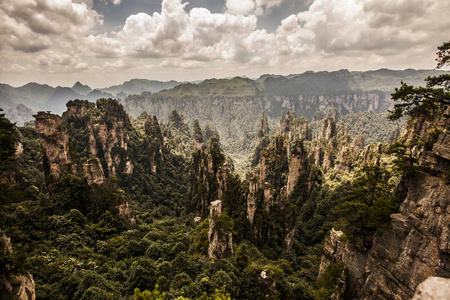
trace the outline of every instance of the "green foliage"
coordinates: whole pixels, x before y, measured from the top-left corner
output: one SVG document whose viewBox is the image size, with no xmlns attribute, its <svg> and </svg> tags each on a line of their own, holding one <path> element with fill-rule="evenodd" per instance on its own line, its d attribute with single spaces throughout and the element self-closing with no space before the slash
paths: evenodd
<svg viewBox="0 0 450 300">
<path fill-rule="evenodd" d="M 226 234 L 231 233 L 236 234 L 236 233 L 234 229 L 234 221 L 231 217 L 230 218 L 226 212 L 223 212 L 220 216 L 214 217 L 214 226 L 213 230 L 217 232 L 220 238 Z"/>
<path fill-rule="evenodd" d="M 448 63 L 450 59 L 450 42 L 446 42 L 439 46 L 438 49 L 437 56 L 438 56 L 436 60 L 438 62 L 437 67 L 438 69 L 443 67 L 448 64 Z"/>
<path fill-rule="evenodd" d="M 367 249 L 370 245 L 370 235 L 378 228 L 389 220 L 390 215 L 398 211 L 401 202 L 392 194 L 393 185 L 389 179 L 392 175 L 384 168 L 377 165 L 369 165 L 363 167 L 359 174 L 359 176 L 352 184 L 349 190 L 342 199 L 343 203 L 335 207 L 334 212 L 338 219 L 335 225 L 347 235 L 352 243 L 363 249 Z"/>
<path fill-rule="evenodd" d="M 206 219 L 196 226 L 192 236 L 193 241 L 192 246 L 193 250 L 198 253 L 207 254 L 209 239 L 208 241 L 209 221 L 210 220 Z"/>
<path fill-rule="evenodd" d="M 318 279 L 317 284 L 319 288 L 314 291 L 314 298 L 317 300 L 328 300 L 333 293 L 338 292 L 337 287 L 338 282 L 341 276 L 345 270 L 344 271 L 345 265 L 338 263 L 332 263 L 327 266 L 322 276 Z"/>
<path fill-rule="evenodd" d="M 408 174 L 412 174 L 416 171 L 418 162 L 418 158 L 414 157 L 411 149 L 405 145 L 399 142 L 395 142 L 390 145 L 388 150 L 388 154 L 393 154 L 397 157 L 393 162 L 395 171 L 404 176 Z"/>
<path fill-rule="evenodd" d="M 15 143 L 17 139 L 14 128 L 14 124 L 12 124 L 9 120 L 5 118 L 3 113 L 1 113 L 3 111 L 0 107 L 0 165 L 0 171 L 4 171 L 8 167 L 7 162 L 13 159 L 15 152 Z"/>
<path fill-rule="evenodd" d="M 135 300 L 164 300 L 166 296 L 166 294 L 159 291 L 159 285 L 156 285 L 154 289 L 152 291 L 146 290 L 145 289 L 142 293 L 139 288 L 135 288 L 134 292 L 133 296 Z"/>
<path fill-rule="evenodd" d="M 394 93 L 392 95 L 392 99 L 400 102 L 395 104 L 393 109 L 389 118 L 392 120 L 398 119 L 404 115 L 407 115 L 413 118 L 420 117 L 425 117 L 429 119 L 433 119 L 447 108 L 450 103 L 450 74 L 443 74 L 438 76 L 430 76 L 425 79 L 426 83 L 426 87 L 415 87 L 402 82 L 400 88 L 396 88 Z M 438 47 L 437 59 L 438 63 L 437 67 L 440 68 L 448 64 L 449 57 L 450 41 Z"/>
<path fill-rule="evenodd" d="M 201 128 L 197 119 L 195 119 L 193 125 L 193 136 L 194 140 L 198 142 L 199 143 L 203 143 L 204 141 L 202 132 Z"/>
</svg>

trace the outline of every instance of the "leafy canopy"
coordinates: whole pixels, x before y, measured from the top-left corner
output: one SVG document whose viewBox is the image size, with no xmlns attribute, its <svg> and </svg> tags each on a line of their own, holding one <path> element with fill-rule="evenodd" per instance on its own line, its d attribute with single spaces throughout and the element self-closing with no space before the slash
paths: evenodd
<svg viewBox="0 0 450 300">
<path fill-rule="evenodd" d="M 425 79 L 426 83 L 426 87 L 415 87 L 402 82 L 400 88 L 396 88 L 394 93 L 391 95 L 393 100 L 397 102 L 394 106 L 389 117 L 390 120 L 396 120 L 405 115 L 412 117 L 426 117 L 432 120 L 436 114 L 445 110 L 450 103 L 450 74 L 443 74 L 438 76 L 430 76 Z M 438 64 L 437 69 L 441 68 L 448 64 L 450 59 L 450 41 L 438 47 L 437 57 Z"/>
</svg>

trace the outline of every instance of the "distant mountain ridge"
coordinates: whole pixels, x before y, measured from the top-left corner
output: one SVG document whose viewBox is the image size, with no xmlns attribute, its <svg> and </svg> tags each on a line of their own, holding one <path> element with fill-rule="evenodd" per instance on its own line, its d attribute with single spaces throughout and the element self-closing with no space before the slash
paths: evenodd
<svg viewBox="0 0 450 300">
<path fill-rule="evenodd" d="M 115 85 L 108 87 L 99 89 L 103 92 L 110 93 L 117 97 L 117 95 L 122 94 L 128 95 L 133 94 L 140 94 L 143 92 L 148 92 L 155 93 L 160 91 L 164 89 L 169 89 L 173 88 L 181 83 L 173 80 L 164 82 L 160 81 L 143 79 L 132 79 L 127 81 L 120 85 Z"/>
<path fill-rule="evenodd" d="M 130 96 L 125 99 L 124 105 L 129 114 L 135 118 L 144 112 L 157 116 L 159 120 L 167 121 L 169 115 L 175 108 L 188 125 L 196 119 L 202 124 L 207 124 L 218 131 L 224 150 L 237 160 L 245 160 L 251 150 L 248 137 L 256 135 L 262 114 L 266 111 L 270 127 L 274 128 L 278 118 L 288 111 L 295 112 L 297 117 L 303 116 L 312 121 L 317 111 L 326 116 L 332 108 L 343 116 L 353 113 L 373 112 L 378 114 L 384 113 L 392 107 L 391 94 L 401 85 L 401 81 L 417 86 L 425 84 L 423 77 L 436 76 L 446 72 L 433 70 L 407 70 L 399 71 L 384 69 L 362 72 L 352 72 L 345 69 L 337 71 L 308 72 L 286 76 L 276 75 L 263 75 L 256 80 L 247 78 L 237 77 L 229 79 L 208 79 L 196 84 L 189 83 L 181 84 L 172 89 L 164 90 L 150 95 Z"/>
<path fill-rule="evenodd" d="M 101 98 L 124 98 L 131 94 L 140 94 L 144 92 L 156 93 L 164 89 L 173 88 L 181 82 L 171 81 L 165 82 L 143 79 L 133 79 L 122 84 L 98 89 L 94 89 L 78 81 L 71 87 L 53 87 L 45 84 L 29 83 L 20 87 L 13 87 L 7 84 L 0 84 L 0 106 L 5 112 L 6 116 L 10 121 L 15 122 L 20 126 L 25 122 L 33 119 L 32 115 L 38 111 L 42 110 L 51 111 L 58 114 L 62 114 L 66 109 L 66 103 L 70 100 L 79 99 L 88 100 L 93 102 Z"/>
<path fill-rule="evenodd" d="M 175 81 L 159 81 L 144 79 L 132 79 L 121 84 L 103 88 L 95 89 L 78 81 L 71 87 L 53 87 L 45 84 L 29 83 L 20 87 L 13 87 L 7 84 L 0 84 L 0 106 L 11 121 L 21 125 L 28 120 L 32 120 L 32 114 L 40 110 L 48 110 L 60 114 L 65 110 L 67 101 L 75 99 L 94 101 L 100 98 L 119 98 L 125 101 L 125 106 L 131 115 L 135 116 L 144 111 L 155 113 L 160 119 L 166 119 L 172 109 L 179 109 L 181 113 L 188 107 L 192 108 L 185 116 L 189 122 L 193 118 L 208 121 L 214 120 L 215 113 L 210 116 L 199 110 L 203 107 L 216 106 L 225 99 L 241 99 L 231 105 L 232 110 L 243 104 L 242 99 L 249 98 L 260 102 L 255 112 L 252 128 L 256 127 L 262 111 L 267 110 L 272 121 L 284 110 L 296 111 L 310 119 L 317 109 L 323 109 L 327 106 L 339 106 L 342 113 L 371 110 L 377 112 L 385 112 L 388 108 L 390 95 L 402 80 L 413 85 L 423 85 L 423 77 L 441 74 L 445 71 L 427 70 L 395 70 L 383 69 L 372 71 L 349 71 L 344 69 L 338 71 L 306 72 L 301 74 L 281 75 L 265 74 L 254 80 L 246 77 L 238 77 L 227 79 L 208 79 L 195 83 L 183 83 Z M 194 99 L 199 106 L 178 102 L 179 99 Z M 148 92 L 141 97 L 136 97 L 125 100 L 130 95 L 139 95 Z M 349 107 L 351 97 L 356 97 L 356 102 Z M 334 96 L 350 98 L 343 102 Z M 166 103 L 168 99 L 177 100 Z M 329 100 L 324 102 L 323 97 Z"/>
</svg>

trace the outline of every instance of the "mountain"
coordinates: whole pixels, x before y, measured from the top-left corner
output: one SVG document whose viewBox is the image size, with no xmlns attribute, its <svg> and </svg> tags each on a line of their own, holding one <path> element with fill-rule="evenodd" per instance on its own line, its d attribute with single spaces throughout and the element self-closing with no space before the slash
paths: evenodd
<svg viewBox="0 0 450 300">
<path fill-rule="evenodd" d="M 425 119 L 410 120 L 402 141 L 429 138 L 434 135 L 433 142 L 422 149 L 414 172 L 405 172 L 399 178 L 393 192 L 402 202 L 398 212 L 391 215 L 384 227 L 377 229 L 369 239 L 370 242 L 365 249 L 358 248 L 355 244 L 347 243 L 344 233 L 333 229 L 326 241 L 319 274 L 324 274 L 329 266 L 340 264 L 345 266 L 346 270 L 335 292 L 346 299 L 371 299 L 380 298 L 387 299 L 396 297 L 409 300 L 420 283 L 430 276 L 450 277 L 449 259 L 450 255 L 448 229 L 450 225 L 447 210 L 450 206 L 450 191 L 449 186 L 450 162 L 449 110 L 433 121 Z"/>
<path fill-rule="evenodd" d="M 357 72 L 351 72 L 344 70 L 333 72 L 308 72 L 286 76 L 274 75 L 264 75 L 256 80 L 238 77 L 230 79 L 209 79 L 197 84 L 187 83 L 179 85 L 172 89 L 139 97 L 129 97 L 125 99 L 125 108 L 134 117 L 145 111 L 150 114 L 156 114 L 160 120 L 166 120 L 174 108 L 183 116 L 185 121 L 191 125 L 195 118 L 219 132 L 225 151 L 231 154 L 242 171 L 248 166 L 246 161 L 256 143 L 256 133 L 258 129 L 259 119 L 263 112 L 267 111 L 269 125 L 274 126 L 278 118 L 286 111 L 293 111 L 298 116 L 303 116 L 312 121 L 315 113 L 322 110 L 325 117 L 331 108 L 336 108 L 341 115 L 366 112 L 384 113 L 393 106 L 390 95 L 402 81 L 416 85 L 423 85 L 425 76 L 442 74 L 446 72 L 433 70 L 411 70 L 397 71 L 382 69 L 377 71 Z M 242 147 L 241 140 L 248 140 L 248 147 Z M 381 126 L 390 128 L 390 124 L 386 119 Z M 246 138 L 250 134 L 251 139 Z"/>
<path fill-rule="evenodd" d="M 17 106 L 20 105 L 24 106 L 32 112 L 43 110 L 48 110 L 60 114 L 65 110 L 67 101 L 77 99 L 83 99 L 95 102 L 97 99 L 115 97 L 125 97 L 130 94 L 140 94 L 143 92 L 157 92 L 163 89 L 171 88 L 180 83 L 173 81 L 164 82 L 141 79 L 133 79 L 122 84 L 102 89 L 91 89 L 88 85 L 84 85 L 77 81 L 71 88 L 67 87 L 55 87 L 34 83 L 29 83 L 23 86 L 15 88 L 6 84 L 0 84 L 0 107 L 6 111 L 9 111 L 6 116 L 13 122 L 23 126 L 24 122 L 32 120 L 32 113 L 25 115 L 23 108 L 19 114 Z"/>
<path fill-rule="evenodd" d="M 380 100 L 383 91 L 352 91 L 349 73 L 343 71 L 312 75 L 275 77 L 282 82 L 274 86 L 270 76 L 261 81 L 241 78 L 207 80 L 197 84 L 183 84 L 155 94 L 144 93 L 128 96 L 122 104 L 115 99 L 72 100 L 65 103 L 66 110 L 60 115 L 43 111 L 36 113 L 34 126 L 16 127 L 0 115 L 0 227 L 11 240 L 9 254 L 2 257 L 4 276 L 0 276 L 0 287 L 14 281 L 18 274 L 35 280 L 35 297 L 50 299 L 121 299 L 153 297 L 199 299 L 347 299 L 411 298 L 419 282 L 431 275 L 448 277 L 449 245 L 448 227 L 449 161 L 448 147 L 449 105 L 433 107 L 434 122 L 425 118 L 411 118 L 400 136 L 399 128 L 393 133 L 379 124 L 387 103 Z M 131 110 L 149 107 L 166 116 L 164 121 L 144 111 L 133 119 L 125 109 Z M 227 147 L 251 162 L 243 175 Z M 61 98 L 76 93 L 71 88 L 55 88 Z M 365 134 L 392 141 L 371 144 Z M 296 87 L 303 84 L 310 94 L 297 95 Z M 257 119 L 256 130 L 245 132 L 253 119 Z M 342 94 L 327 94 L 331 87 Z M 60 105 L 56 94 L 52 106 Z M 290 106 L 308 108 L 291 111 Z"/>
<path fill-rule="evenodd" d="M 81 95 L 88 95 L 92 90 L 88 85 L 84 85 L 77 81 L 71 88 L 72 90 Z"/>
<path fill-rule="evenodd" d="M 158 92 L 164 89 L 169 89 L 177 86 L 181 82 L 171 81 L 163 82 L 159 81 L 143 79 L 133 79 L 128 81 L 127 81 L 120 85 L 116 85 L 100 89 L 101 91 L 109 93 L 117 97 L 118 94 L 123 94 L 127 95 L 136 94 L 140 94 L 143 92 L 151 92 L 153 93 Z"/>
</svg>

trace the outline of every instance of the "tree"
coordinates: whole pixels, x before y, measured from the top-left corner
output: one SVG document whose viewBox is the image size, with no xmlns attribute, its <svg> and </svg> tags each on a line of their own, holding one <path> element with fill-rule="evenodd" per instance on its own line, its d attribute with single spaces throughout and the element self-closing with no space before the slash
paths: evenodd
<svg viewBox="0 0 450 300">
<path fill-rule="evenodd" d="M 3 113 L 1 113 L 4 110 L 0 108 L 0 162 L 3 164 L 7 161 L 13 159 L 15 152 L 15 146 L 16 138 L 14 129 L 14 125 L 9 120 L 5 118 Z"/>
<path fill-rule="evenodd" d="M 397 102 L 394 106 L 394 109 L 390 113 L 389 120 L 396 120 L 405 115 L 412 117 L 426 117 L 430 119 L 434 119 L 436 115 L 445 110 L 450 103 L 450 74 L 443 74 L 438 76 L 430 76 L 425 79 L 426 83 L 426 87 L 415 87 L 402 82 L 400 88 L 396 88 L 394 93 L 392 95 L 392 99 Z M 438 64 L 437 69 L 449 64 L 450 56 L 450 41 L 438 47 L 437 57 Z"/>
<path fill-rule="evenodd" d="M 334 212 L 337 216 L 338 220 L 335 225 L 347 235 L 354 244 L 358 245 L 361 241 L 367 249 L 367 238 L 381 225 L 388 221 L 391 214 L 398 211 L 399 205 L 398 199 L 392 195 L 392 185 L 389 180 L 391 175 L 386 169 L 377 165 L 371 165 L 363 167 L 357 180 L 355 180 L 349 190 L 343 198 L 344 202 L 334 208 Z"/>
<path fill-rule="evenodd" d="M 393 162 L 394 166 L 394 170 L 403 175 L 403 176 L 407 176 L 407 175 L 415 172 L 417 168 L 416 166 L 418 162 L 418 158 L 413 156 L 413 151 L 403 144 L 399 142 L 396 142 L 391 144 L 388 150 L 388 154 L 393 154 L 397 157 Z"/>
<path fill-rule="evenodd" d="M 193 125 L 193 137 L 195 141 L 199 143 L 203 143 L 204 142 L 203 135 L 198 119 L 195 119 Z"/>
</svg>

